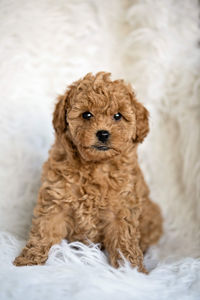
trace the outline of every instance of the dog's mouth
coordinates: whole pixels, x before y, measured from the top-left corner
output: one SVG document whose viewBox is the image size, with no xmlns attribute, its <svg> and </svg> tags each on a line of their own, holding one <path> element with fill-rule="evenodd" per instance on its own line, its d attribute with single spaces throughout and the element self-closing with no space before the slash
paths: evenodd
<svg viewBox="0 0 200 300">
<path fill-rule="evenodd" d="M 94 145 L 91 147 L 93 148 L 100 151 L 106 151 L 112 149 L 110 147 L 103 145 L 100 146 Z"/>
</svg>

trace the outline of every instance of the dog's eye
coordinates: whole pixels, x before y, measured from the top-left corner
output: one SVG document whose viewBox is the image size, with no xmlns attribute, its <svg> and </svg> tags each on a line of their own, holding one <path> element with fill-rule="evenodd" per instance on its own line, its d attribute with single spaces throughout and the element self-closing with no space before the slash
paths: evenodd
<svg viewBox="0 0 200 300">
<path fill-rule="evenodd" d="M 120 120 L 122 117 L 121 113 L 117 112 L 119 113 L 117 113 L 113 116 L 116 121 Z"/>
<path fill-rule="evenodd" d="M 87 111 L 83 113 L 82 116 L 83 118 L 87 120 L 91 119 L 91 117 L 93 117 L 92 113 L 91 113 L 88 111 Z"/>
</svg>

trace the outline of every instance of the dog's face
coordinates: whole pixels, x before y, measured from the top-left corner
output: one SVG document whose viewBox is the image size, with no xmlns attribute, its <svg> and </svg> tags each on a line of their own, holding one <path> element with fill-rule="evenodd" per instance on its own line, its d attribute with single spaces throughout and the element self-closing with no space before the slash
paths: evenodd
<svg viewBox="0 0 200 300">
<path fill-rule="evenodd" d="M 60 97 L 55 110 L 53 123 L 57 134 L 63 137 L 70 138 L 72 143 L 76 146 L 78 151 L 82 158 L 88 161 L 96 161 L 108 159 L 123 152 L 137 143 L 142 141 L 148 132 L 148 112 L 141 104 L 136 101 L 134 94 L 130 86 L 125 85 L 122 80 L 111 81 L 109 78 L 109 73 L 100 72 L 95 77 L 88 73 L 83 79 L 76 82 L 71 86 L 64 96 Z"/>
</svg>

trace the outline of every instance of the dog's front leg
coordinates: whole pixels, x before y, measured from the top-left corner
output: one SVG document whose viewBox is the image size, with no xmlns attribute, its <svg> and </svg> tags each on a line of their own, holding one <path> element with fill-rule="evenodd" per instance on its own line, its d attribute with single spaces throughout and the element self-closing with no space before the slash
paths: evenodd
<svg viewBox="0 0 200 300">
<path fill-rule="evenodd" d="M 64 217 L 62 212 L 58 213 L 56 213 L 38 217 L 33 220 L 32 228 L 30 234 L 29 240 L 19 256 L 13 261 L 16 266 L 33 265 L 42 264 L 47 260 L 50 247 L 55 244 L 60 242 L 62 238 L 65 238 L 67 234 L 66 225 L 66 221 Z"/>
<path fill-rule="evenodd" d="M 147 272 L 143 264 L 143 254 L 141 250 L 139 245 L 140 235 L 139 231 L 138 222 L 135 220 L 132 222 L 122 215 L 120 216 L 116 216 L 115 217 L 113 213 L 111 218 L 108 217 L 105 223 L 104 232 L 104 245 L 109 255 L 109 259 L 112 266 L 119 267 L 120 261 L 122 261 L 122 256 L 130 262 L 133 267 L 137 267 L 140 272 L 148 273 Z"/>
</svg>

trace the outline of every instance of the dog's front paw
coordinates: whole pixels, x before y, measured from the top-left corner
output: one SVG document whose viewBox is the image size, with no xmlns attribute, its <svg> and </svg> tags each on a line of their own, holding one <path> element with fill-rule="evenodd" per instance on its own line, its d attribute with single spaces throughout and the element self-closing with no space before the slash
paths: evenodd
<svg viewBox="0 0 200 300">
<path fill-rule="evenodd" d="M 34 261 L 29 258 L 21 256 L 17 256 L 19 257 L 16 257 L 13 263 L 15 266 L 23 266 L 34 265 Z"/>
<path fill-rule="evenodd" d="M 141 266 L 138 266 L 138 271 L 143 273 L 147 275 L 149 274 L 149 273 L 143 265 L 139 265 Z"/>
<path fill-rule="evenodd" d="M 132 267 L 136 267 L 138 271 L 144 273 L 144 274 L 148 274 L 148 272 L 145 268 L 143 264 L 143 263 L 142 259 L 136 259 L 134 256 L 134 259 L 131 255 L 127 255 L 126 259 L 129 261 Z M 121 253 L 117 254 L 115 252 L 115 255 L 110 255 L 109 260 L 110 258 L 110 263 L 113 267 L 117 268 L 122 265 L 124 260 L 120 254 Z"/>
<path fill-rule="evenodd" d="M 143 255 L 141 256 L 142 255 L 138 255 L 138 257 L 132 257 L 130 254 L 127 258 L 131 264 L 133 266 L 131 267 L 136 267 L 138 271 L 144 273 L 144 274 L 148 274 L 148 272 L 144 266 L 143 263 Z"/>
<path fill-rule="evenodd" d="M 22 251 L 22 254 L 15 258 L 13 264 L 17 266 L 26 266 L 39 265 L 44 264 L 47 258 L 47 256 L 39 255 L 33 255 L 30 250 L 30 254 L 29 252 L 23 253 Z"/>
<path fill-rule="evenodd" d="M 13 263 L 14 265 L 19 266 L 24 266 L 39 265 L 44 264 L 48 257 L 49 248 L 51 248 L 49 246 L 42 244 L 40 244 L 36 245 L 31 242 L 29 242 L 22 251 L 20 255 L 17 257 L 15 259 Z"/>
<path fill-rule="evenodd" d="M 13 262 L 14 265 L 17 266 L 25 266 L 40 265 L 45 263 L 46 259 L 44 260 L 43 258 L 39 257 L 33 257 L 29 258 L 31 257 L 18 256 L 18 258 L 17 256 Z"/>
</svg>

